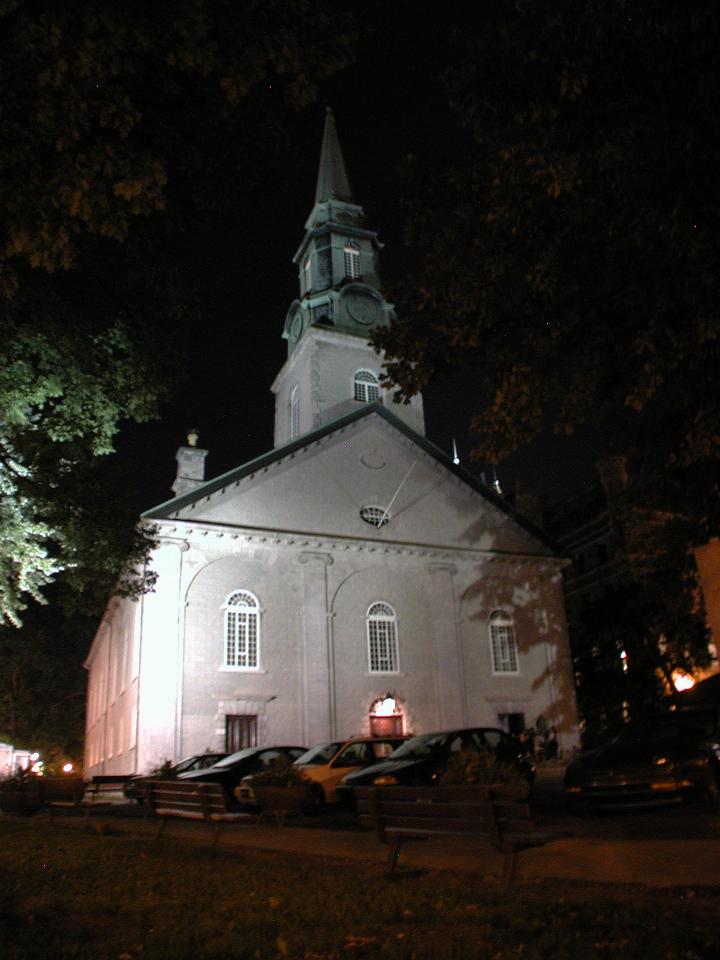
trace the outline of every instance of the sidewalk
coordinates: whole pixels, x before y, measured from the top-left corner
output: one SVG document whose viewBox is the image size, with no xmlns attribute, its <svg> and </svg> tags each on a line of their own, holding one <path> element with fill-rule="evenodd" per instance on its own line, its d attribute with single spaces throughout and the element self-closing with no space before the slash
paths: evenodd
<svg viewBox="0 0 720 960">
<path fill-rule="evenodd" d="M 517 880 L 556 879 L 624 884 L 646 884 L 656 886 L 720 886 L 720 839 L 710 840 L 599 841 L 585 838 L 566 837 L 551 842 L 544 847 L 530 849 L 521 853 L 518 859 Z M 262 826 L 226 830 L 221 836 L 221 847 L 236 849 L 251 848 L 290 853 L 305 856 L 337 857 L 348 860 L 384 863 L 388 848 L 379 843 L 373 833 Z M 447 838 L 407 844 L 403 849 L 401 863 L 410 867 L 470 872 L 497 877 L 502 873 L 503 857 L 483 844 L 464 841 L 460 838 Z M 189 827 L 187 823 L 169 826 L 170 835 L 178 836 L 176 826 Z"/>
<path fill-rule="evenodd" d="M 521 851 L 516 871 L 517 882 L 545 879 L 607 883 L 615 885 L 636 884 L 663 887 L 690 886 L 720 886 L 720 834 L 720 830 L 714 839 L 602 839 L 590 836 L 567 836 L 551 841 L 544 847 Z M 253 849 L 306 857 L 326 857 L 384 865 L 388 850 L 371 832 L 288 825 L 281 827 L 273 823 L 228 825 L 221 834 L 219 845 L 222 849 L 238 851 Z M 483 843 L 468 842 L 460 838 L 439 838 L 405 845 L 401 857 L 401 865 L 412 868 L 457 871 L 500 877 L 504 858 Z M 170 819 L 164 837 L 210 845 L 212 839 L 211 830 L 206 824 Z M 145 836 L 154 843 L 158 822 L 144 817 L 111 817 L 106 819 L 113 832 Z M 58 828 L 64 823 L 84 827 L 80 818 L 57 818 Z"/>
</svg>

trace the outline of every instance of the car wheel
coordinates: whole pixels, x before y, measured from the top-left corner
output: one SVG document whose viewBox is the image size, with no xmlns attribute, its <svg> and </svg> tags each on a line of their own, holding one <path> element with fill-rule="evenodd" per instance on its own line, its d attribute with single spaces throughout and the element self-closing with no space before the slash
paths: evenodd
<svg viewBox="0 0 720 960">
<path fill-rule="evenodd" d="M 325 799 L 323 790 L 319 785 L 315 784 L 311 788 L 307 799 L 303 808 L 303 814 L 311 816 L 317 815 L 325 808 Z"/>
</svg>

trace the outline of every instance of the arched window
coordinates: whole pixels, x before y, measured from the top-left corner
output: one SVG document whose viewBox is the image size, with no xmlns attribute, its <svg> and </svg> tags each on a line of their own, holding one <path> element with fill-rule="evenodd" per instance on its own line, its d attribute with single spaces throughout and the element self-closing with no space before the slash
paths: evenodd
<svg viewBox="0 0 720 960">
<path fill-rule="evenodd" d="M 376 602 L 369 607 L 367 614 L 367 629 L 369 668 L 370 673 L 398 673 L 397 617 L 394 610 L 389 604 L 382 602 Z"/>
<path fill-rule="evenodd" d="M 289 405 L 289 439 L 292 440 L 298 437 L 300 432 L 299 388 L 296 384 L 290 392 Z"/>
<path fill-rule="evenodd" d="M 259 665 L 259 606 L 257 598 L 249 591 L 239 590 L 231 594 L 225 606 L 224 633 L 224 652 L 223 663 L 225 667 L 245 669 L 257 669 Z"/>
<path fill-rule="evenodd" d="M 515 674 L 519 673 L 516 642 L 514 624 L 512 616 L 505 610 L 494 610 L 491 615 L 489 621 L 489 632 L 492 660 L 493 674 Z"/>
<path fill-rule="evenodd" d="M 360 279 L 360 247 L 352 241 L 348 241 L 344 247 L 344 261 L 345 277 L 352 279 Z"/>
<path fill-rule="evenodd" d="M 353 389 L 354 400 L 366 403 L 370 403 L 378 401 L 380 397 L 380 390 L 378 378 L 371 372 L 367 370 L 358 370 L 354 376 Z"/>
</svg>

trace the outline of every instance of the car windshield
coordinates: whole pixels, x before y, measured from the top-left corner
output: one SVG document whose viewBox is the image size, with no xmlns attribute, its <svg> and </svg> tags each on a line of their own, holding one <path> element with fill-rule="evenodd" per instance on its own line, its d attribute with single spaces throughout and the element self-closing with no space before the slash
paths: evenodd
<svg viewBox="0 0 720 960">
<path fill-rule="evenodd" d="M 197 762 L 198 758 L 196 756 L 192 756 L 181 761 L 176 764 L 174 768 L 174 773 L 181 773 L 193 768 Z"/>
<path fill-rule="evenodd" d="M 414 737 L 401 745 L 390 755 L 390 759 L 402 759 L 430 757 L 442 751 L 448 740 L 450 734 L 434 734 Z"/>
<path fill-rule="evenodd" d="M 231 754 L 213 766 L 218 767 L 231 766 L 240 761 L 252 755 L 257 752 L 257 748 L 253 747 L 254 748 L 246 748 L 238 752 Z"/>
<path fill-rule="evenodd" d="M 343 741 L 323 744 L 312 748 L 298 758 L 295 762 L 296 765 L 323 765 L 329 763 L 338 751 L 343 745 Z"/>
</svg>

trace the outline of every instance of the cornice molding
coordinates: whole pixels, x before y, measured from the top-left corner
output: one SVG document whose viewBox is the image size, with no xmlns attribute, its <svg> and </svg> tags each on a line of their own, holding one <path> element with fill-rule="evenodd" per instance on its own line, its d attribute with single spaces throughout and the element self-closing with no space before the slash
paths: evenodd
<svg viewBox="0 0 720 960">
<path fill-rule="evenodd" d="M 426 543 L 376 541 L 362 538 L 325 535 L 309 532 L 233 526 L 206 522 L 173 519 L 152 521 L 158 529 L 159 542 L 185 540 L 192 546 L 193 541 L 207 550 L 208 541 L 228 540 L 240 546 L 285 548 L 292 552 L 299 551 L 324 554 L 360 553 L 424 558 L 445 566 L 457 563 L 467 564 L 532 566 L 554 574 L 568 563 L 563 558 L 519 553 L 501 553 L 461 547 L 452 547 Z"/>
</svg>

